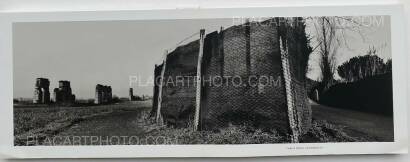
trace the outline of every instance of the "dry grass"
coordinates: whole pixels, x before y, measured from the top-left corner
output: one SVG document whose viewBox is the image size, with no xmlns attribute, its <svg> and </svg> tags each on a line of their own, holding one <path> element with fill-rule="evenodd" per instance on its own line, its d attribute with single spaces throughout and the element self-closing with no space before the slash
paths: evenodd
<svg viewBox="0 0 410 162">
<path fill-rule="evenodd" d="M 147 115 L 146 119 L 147 133 L 148 135 L 156 137 L 166 137 L 170 139 L 176 139 L 174 144 L 258 144 L 281 143 L 290 143 L 290 135 L 286 134 L 281 134 L 273 129 L 268 131 L 263 131 L 260 129 L 256 129 L 250 126 L 240 126 L 232 125 L 228 127 L 219 129 L 218 131 L 194 131 L 190 128 L 175 128 L 163 126 L 161 127 L 156 125 L 154 119 L 149 119 Z M 300 142 L 305 143 L 316 143 L 339 142 L 359 142 L 370 141 L 365 135 L 363 138 L 357 138 L 349 136 L 345 131 L 344 126 L 331 124 L 325 121 L 315 121 L 314 119 L 311 129 L 305 135 L 301 137 Z"/>
<path fill-rule="evenodd" d="M 249 126 L 238 126 L 232 125 L 228 127 L 219 129 L 218 131 L 195 131 L 191 128 L 175 128 L 164 126 L 158 126 L 153 118 L 150 118 L 149 113 L 145 110 L 142 114 L 143 118 L 140 119 L 140 122 L 143 123 L 146 134 L 144 135 L 156 138 L 163 137 L 167 139 L 172 139 L 172 143 L 167 143 L 170 144 L 231 144 L 253 144 L 276 143 L 286 143 L 291 139 L 287 136 L 281 135 L 274 130 L 267 131 L 263 131 L 259 129 L 255 129 Z"/>
<path fill-rule="evenodd" d="M 177 139 L 175 144 L 258 144 L 281 143 L 290 143 L 289 135 L 280 134 L 273 130 L 271 131 L 263 131 L 259 129 L 253 129 L 249 127 L 245 126 L 236 126 L 232 125 L 232 126 L 225 128 L 221 128 L 218 132 L 204 131 L 192 131 L 192 129 L 186 128 L 175 129 L 173 128 L 161 128 L 155 131 L 150 135 L 155 136 L 163 136 L 172 139 Z M 305 143 L 316 143 L 339 142 L 352 142 L 367 141 L 367 139 L 365 138 L 358 139 L 353 137 L 348 136 L 339 126 L 332 125 L 322 121 L 319 123 L 314 123 L 311 130 L 307 134 L 303 136 L 300 142 Z"/>
<path fill-rule="evenodd" d="M 288 137 L 280 136 L 276 131 L 268 132 L 264 132 L 258 129 L 254 130 L 250 130 L 249 127 L 243 126 L 231 126 L 229 127 L 220 129 L 219 132 L 203 131 L 193 131 L 192 129 L 186 128 L 177 129 L 171 128 L 162 128 L 155 131 L 150 135 L 155 136 L 164 136 L 171 139 L 176 139 L 174 144 L 255 144 L 278 143 L 283 143 L 288 141 Z"/>
<path fill-rule="evenodd" d="M 308 143 L 319 143 L 340 142 L 363 142 L 370 141 L 370 137 L 369 137 L 365 135 L 359 138 L 357 137 L 352 137 L 347 134 L 344 126 L 331 124 L 324 120 L 320 120 L 316 121 L 314 120 L 312 124 L 312 126 L 308 133 L 307 133 L 303 136 L 302 137 L 301 142 Z"/>
</svg>

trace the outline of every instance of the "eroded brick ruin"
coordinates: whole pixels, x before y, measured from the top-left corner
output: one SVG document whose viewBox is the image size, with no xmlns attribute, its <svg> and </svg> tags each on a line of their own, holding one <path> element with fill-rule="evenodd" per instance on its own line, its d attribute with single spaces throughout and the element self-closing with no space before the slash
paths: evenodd
<svg viewBox="0 0 410 162">
<path fill-rule="evenodd" d="M 72 92 L 71 88 L 70 81 L 61 80 L 63 81 L 59 81 L 59 87 L 54 89 L 54 102 L 57 103 L 74 103 L 75 101 L 75 96 Z"/>
<path fill-rule="evenodd" d="M 34 94 L 33 99 L 33 103 L 40 104 L 46 104 L 50 103 L 50 96 L 49 87 L 50 83 L 48 79 L 44 78 L 37 78 L 36 80 Z"/>
<path fill-rule="evenodd" d="M 135 97 L 133 93 L 133 88 L 129 88 L 129 97 L 130 101 L 132 101 L 136 98 Z"/>
<path fill-rule="evenodd" d="M 292 141 L 297 142 L 299 136 L 305 133 L 310 128 L 311 120 L 311 109 L 307 99 L 306 82 L 304 62 L 307 40 L 302 38 L 306 37 L 305 26 L 298 24 L 299 18 L 290 18 L 280 22 L 284 18 L 274 18 L 260 23 L 248 23 L 241 25 L 233 26 L 219 32 L 215 31 L 206 35 L 201 31 L 200 39 L 179 47 L 167 55 L 162 65 L 155 65 L 155 77 L 163 77 L 162 82 L 156 83 L 154 87 L 154 101 L 152 112 L 166 124 L 178 127 L 186 127 L 193 125 L 199 129 L 209 130 L 227 126 L 231 124 L 247 124 L 264 129 L 275 129 L 282 133 L 288 133 L 292 135 Z M 237 76 L 248 79 L 252 76 L 267 76 L 276 78 L 274 87 L 263 84 L 236 86 L 229 84 L 222 86 L 218 86 L 207 84 L 207 78 L 228 76 Z M 168 85 L 167 80 L 171 79 L 175 80 L 180 76 L 193 76 L 184 80 L 184 86 L 178 85 Z M 200 87 L 196 86 L 194 76 L 200 77 Z M 220 81 L 225 84 L 226 79 Z"/>
<path fill-rule="evenodd" d="M 99 84 L 96 85 L 95 94 L 95 98 L 94 103 L 97 104 L 104 104 L 111 103 L 112 101 L 112 90 L 111 86 L 107 86 Z"/>
</svg>

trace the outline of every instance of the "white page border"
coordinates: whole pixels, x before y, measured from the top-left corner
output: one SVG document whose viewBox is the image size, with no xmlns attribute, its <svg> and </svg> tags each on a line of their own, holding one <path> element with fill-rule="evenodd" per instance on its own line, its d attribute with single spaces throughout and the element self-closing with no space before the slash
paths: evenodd
<svg viewBox="0 0 410 162">
<path fill-rule="evenodd" d="M 406 76 L 407 72 L 407 59 L 405 49 L 406 44 L 404 22 L 403 7 L 399 5 L 387 5 L 385 6 L 336 6 L 306 7 L 285 7 L 251 8 L 205 9 L 163 10 L 129 11 L 90 11 L 68 12 L 46 12 L 24 13 L 4 13 L 0 15 L 0 91 L 0 113 L 2 121 L 0 124 L 2 129 L 0 133 L 0 153 L 9 158 L 104 158 L 149 157 L 243 157 L 266 156 L 307 155 L 352 154 L 358 154 L 407 153 L 408 144 L 407 133 L 407 93 L 406 89 L 408 80 Z M 13 146 L 13 106 L 12 101 L 13 97 L 12 22 L 39 22 L 62 21 L 91 21 L 124 20 L 165 19 L 191 19 L 214 18 L 250 17 L 309 16 L 337 16 L 391 15 L 391 25 L 393 69 L 394 123 L 394 142 L 363 142 L 341 143 L 311 143 L 289 144 L 262 144 L 240 145 L 141 145 L 117 146 Z M 290 150 L 289 147 L 319 147 L 322 149 L 302 149 Z"/>
</svg>

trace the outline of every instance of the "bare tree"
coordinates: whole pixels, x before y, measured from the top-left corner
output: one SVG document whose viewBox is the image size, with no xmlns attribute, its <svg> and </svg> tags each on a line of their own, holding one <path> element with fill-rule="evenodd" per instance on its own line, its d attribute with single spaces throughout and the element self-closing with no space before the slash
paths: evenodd
<svg viewBox="0 0 410 162">
<path fill-rule="evenodd" d="M 335 82 L 334 76 L 337 71 L 337 64 L 336 60 L 338 52 L 339 46 L 345 46 L 349 49 L 349 43 L 346 38 L 346 32 L 348 31 L 353 32 L 360 35 L 363 40 L 365 40 L 365 36 L 362 34 L 361 30 L 363 30 L 364 25 L 356 21 L 350 17 L 340 17 L 336 16 L 328 17 L 317 17 L 311 18 L 313 25 L 314 25 L 315 33 L 313 38 L 317 44 L 316 45 L 313 50 L 319 54 L 319 65 L 321 72 L 321 84 L 322 90 L 325 90 L 334 84 Z"/>
<path fill-rule="evenodd" d="M 318 49 L 318 53 L 320 56 L 319 68 L 320 66 L 322 81 L 321 79 L 322 87 L 326 89 L 330 87 L 333 83 L 334 79 L 334 75 L 336 68 L 336 56 L 338 47 L 340 43 L 337 37 L 336 32 L 336 24 L 334 19 L 329 17 L 321 17 L 317 18 L 315 23 L 314 23 L 316 31 L 316 40 L 318 43 L 314 50 Z"/>
</svg>

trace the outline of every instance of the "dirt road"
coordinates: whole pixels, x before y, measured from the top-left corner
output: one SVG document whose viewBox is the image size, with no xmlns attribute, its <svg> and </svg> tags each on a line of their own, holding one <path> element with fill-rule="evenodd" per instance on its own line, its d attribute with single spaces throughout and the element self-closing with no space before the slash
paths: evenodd
<svg viewBox="0 0 410 162">
<path fill-rule="evenodd" d="M 393 124 L 393 118 L 385 116 L 367 113 L 350 110 L 340 109 L 317 104 L 318 103 L 311 102 L 312 107 L 313 117 L 316 120 L 325 120 L 332 124 L 345 126 L 344 131 L 350 136 L 355 137 L 359 137 L 368 136 L 372 137 L 374 141 L 383 142 L 389 142 L 393 141 L 394 137 Z"/>
<path fill-rule="evenodd" d="M 124 145 L 135 144 L 144 134 L 143 126 L 142 128 L 138 123 L 140 116 L 140 111 L 120 111 L 101 116 L 97 116 L 75 124 L 69 128 L 58 133 L 54 138 L 60 138 L 55 141 L 59 141 L 61 145 L 68 140 L 68 144 L 95 145 Z M 58 146 L 59 142 L 54 143 Z"/>
</svg>

